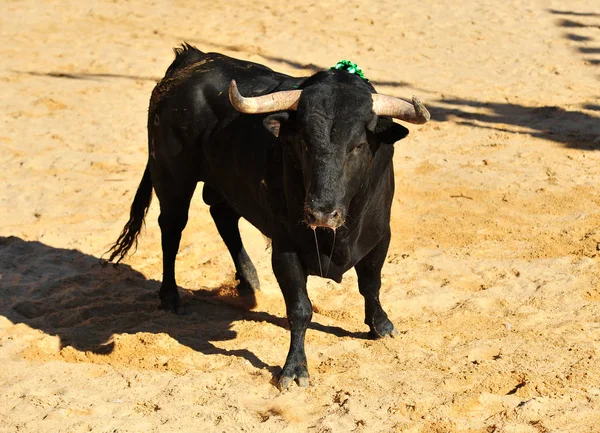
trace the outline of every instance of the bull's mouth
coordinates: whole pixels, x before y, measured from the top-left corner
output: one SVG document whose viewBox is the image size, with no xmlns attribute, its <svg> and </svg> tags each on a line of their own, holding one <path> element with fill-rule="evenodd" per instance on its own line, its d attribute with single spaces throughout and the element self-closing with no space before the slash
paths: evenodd
<svg viewBox="0 0 600 433">
<path fill-rule="evenodd" d="M 335 226 L 324 224 L 311 224 L 307 225 L 314 231 L 315 230 L 318 228 L 322 228 L 331 230 L 332 231 L 336 231 L 338 227 L 342 226 L 340 225 L 342 224 Z"/>
<path fill-rule="evenodd" d="M 343 223 L 335 224 L 328 224 L 324 223 L 316 224 L 312 224 L 307 222 L 308 227 L 309 227 L 313 230 L 315 230 L 319 228 L 328 229 L 332 231 L 336 231 L 337 229 L 343 225 Z"/>
<path fill-rule="evenodd" d="M 315 251 L 318 259 L 320 275 L 327 277 L 334 251 L 337 229 L 345 223 L 345 211 L 340 208 L 330 208 L 326 210 L 318 209 L 305 206 L 304 211 L 304 222 L 313 230 L 315 245 Z M 329 255 L 324 275 L 321 260 L 321 252 L 319 248 L 319 243 L 317 233 L 317 228 L 323 228 L 331 230 L 333 234 L 333 238 Z"/>
</svg>

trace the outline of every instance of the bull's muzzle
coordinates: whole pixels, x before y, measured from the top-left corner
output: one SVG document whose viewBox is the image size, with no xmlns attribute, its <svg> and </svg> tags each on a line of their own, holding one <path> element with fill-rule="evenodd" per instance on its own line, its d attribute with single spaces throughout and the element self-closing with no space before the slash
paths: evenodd
<svg viewBox="0 0 600 433">
<path fill-rule="evenodd" d="M 307 225 L 314 229 L 320 227 L 328 228 L 334 230 L 341 226 L 344 222 L 344 213 L 342 209 L 324 210 L 316 209 L 312 209 L 309 207 L 305 207 L 304 214 L 305 221 Z"/>
</svg>

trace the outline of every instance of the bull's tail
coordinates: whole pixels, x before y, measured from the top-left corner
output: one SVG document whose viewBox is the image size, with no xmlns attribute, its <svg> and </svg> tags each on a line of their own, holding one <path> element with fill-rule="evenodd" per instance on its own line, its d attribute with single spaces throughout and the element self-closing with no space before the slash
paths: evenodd
<svg viewBox="0 0 600 433">
<path fill-rule="evenodd" d="M 125 256 L 132 246 L 137 247 L 137 238 L 144 222 L 145 217 L 151 202 L 153 189 L 149 166 L 147 165 L 130 210 L 130 217 L 119 237 L 115 244 L 106 252 L 111 254 L 108 261 L 112 262 L 116 259 L 115 263 L 119 263 Z"/>
</svg>

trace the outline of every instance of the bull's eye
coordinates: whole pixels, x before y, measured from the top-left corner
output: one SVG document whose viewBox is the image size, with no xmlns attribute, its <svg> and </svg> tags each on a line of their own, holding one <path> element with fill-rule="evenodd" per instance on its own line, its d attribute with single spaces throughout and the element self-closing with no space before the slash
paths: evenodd
<svg viewBox="0 0 600 433">
<path fill-rule="evenodd" d="M 363 142 L 359 143 L 356 147 L 355 145 L 354 151 L 359 151 L 363 149 L 367 144 L 366 142 Z"/>
</svg>

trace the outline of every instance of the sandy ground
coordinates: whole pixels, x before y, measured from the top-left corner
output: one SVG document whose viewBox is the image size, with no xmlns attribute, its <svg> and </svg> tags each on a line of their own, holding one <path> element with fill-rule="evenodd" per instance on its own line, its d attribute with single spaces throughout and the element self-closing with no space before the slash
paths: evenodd
<svg viewBox="0 0 600 433">
<path fill-rule="evenodd" d="M 494 433 L 600 432 L 600 47 L 600 4 L 596 1 L 467 0 L 450 5 L 447 1 L 310 2 L 98 1 L 3 0 L 0 18 L 0 163 L 0 432 L 239 432 L 479 432 Z M 312 386 L 281 393 L 270 383 L 285 359 L 289 342 L 283 301 L 272 273 L 266 241 L 255 229 L 243 222 L 243 235 L 264 287 L 254 312 L 232 307 L 233 265 L 199 196 L 195 198 L 178 259 L 178 280 L 189 314 L 181 317 L 156 310 L 161 273 L 157 202 L 152 205 L 138 251 L 118 268 L 101 268 L 97 261 L 122 228 L 146 161 L 145 118 L 151 90 L 173 58 L 171 48 L 184 40 L 202 48 L 260 62 L 288 74 L 307 75 L 344 58 L 357 62 L 381 92 L 407 98 L 416 93 L 430 109 L 434 119 L 396 146 L 396 192 L 392 221 L 393 239 L 384 273 L 382 300 L 401 335 L 376 342 L 366 339 L 362 300 L 352 271 L 340 285 L 316 278 L 308 282 L 316 313 L 306 339 Z"/>
</svg>

